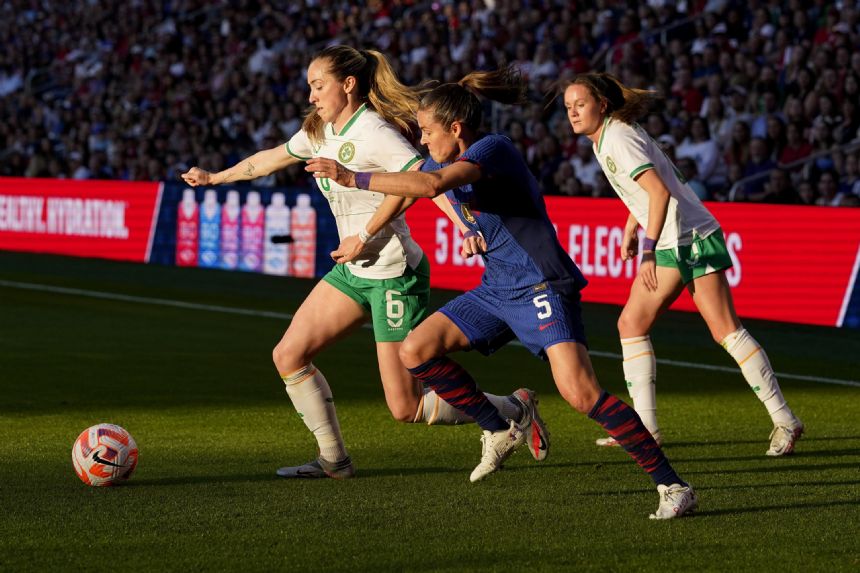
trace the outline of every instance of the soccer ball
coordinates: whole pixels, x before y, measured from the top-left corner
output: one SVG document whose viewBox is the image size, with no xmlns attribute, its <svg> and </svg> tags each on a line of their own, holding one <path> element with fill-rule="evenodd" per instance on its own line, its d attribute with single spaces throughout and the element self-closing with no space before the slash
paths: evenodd
<svg viewBox="0 0 860 573">
<path fill-rule="evenodd" d="M 83 482 L 91 486 L 109 486 L 130 478 L 138 462 L 138 449 L 135 441 L 125 429 L 116 425 L 103 423 L 92 426 L 81 433 L 73 444 L 72 453 L 72 461 L 76 473 Z"/>
</svg>

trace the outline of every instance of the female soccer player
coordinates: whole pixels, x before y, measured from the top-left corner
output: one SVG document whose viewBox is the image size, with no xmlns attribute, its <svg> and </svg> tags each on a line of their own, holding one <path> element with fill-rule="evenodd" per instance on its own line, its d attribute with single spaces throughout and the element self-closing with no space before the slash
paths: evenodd
<svg viewBox="0 0 860 573">
<path fill-rule="evenodd" d="M 694 491 L 677 475 L 633 409 L 600 388 L 588 356 L 579 300 L 585 279 L 558 241 L 536 181 L 519 152 L 505 136 L 480 134 L 482 107 L 477 94 L 508 104 L 522 101 L 525 86 L 520 76 L 509 68 L 492 72 L 472 72 L 457 83 L 443 84 L 422 97 L 417 120 L 431 157 L 418 173 L 356 173 L 330 159 L 313 159 L 306 168 L 317 177 L 338 181 L 342 185 L 408 197 L 439 197 L 443 192 L 471 236 L 483 238 L 485 270 L 479 286 L 448 303 L 411 332 L 401 347 L 400 356 L 413 375 L 475 419 L 483 429 L 483 458 L 470 477 L 476 482 L 495 470 L 523 440 L 522 428 L 501 418 L 465 370 L 446 356 L 455 351 L 475 349 L 487 355 L 516 337 L 533 353 L 548 360 L 557 386 L 570 405 L 603 426 L 653 479 L 661 496 L 655 519 L 669 519 L 693 510 L 697 503 Z"/>
<path fill-rule="evenodd" d="M 368 312 L 373 322 L 380 373 L 388 407 L 397 421 L 451 424 L 471 421 L 432 392 L 425 392 L 400 362 L 398 354 L 403 338 L 426 316 L 429 292 L 429 263 L 410 233 L 402 214 L 412 201 L 362 191 L 322 178 L 317 184 L 330 203 L 342 242 L 331 257 L 338 263 L 308 295 L 273 352 L 273 360 L 285 384 L 288 395 L 319 446 L 319 459 L 307 464 L 278 469 L 281 477 L 320 477 L 349 478 L 355 469 L 345 448 L 328 381 L 311 362 L 319 352 L 366 321 Z M 262 151 L 219 173 L 209 173 L 195 166 L 182 176 L 191 186 L 219 184 L 258 178 L 312 157 L 336 157 L 353 168 L 369 171 L 398 171 L 418 168 L 423 160 L 404 136 L 412 129 L 419 96 L 398 81 L 383 55 L 374 51 L 359 51 L 345 45 L 326 48 L 314 57 L 308 68 L 309 100 L 314 107 L 301 128 L 285 145 Z M 535 409 L 534 392 L 522 388 L 509 397 L 489 396 L 499 415 L 518 420 L 545 440 L 549 438 Z M 546 450 L 535 450 L 535 459 L 544 459 Z"/>
<path fill-rule="evenodd" d="M 635 121 L 648 107 L 655 96 L 652 92 L 630 89 L 608 74 L 584 74 L 576 77 L 564 90 L 564 104 L 574 133 L 588 137 L 605 175 L 630 211 L 621 247 L 621 255 L 625 260 L 637 256 L 639 225 L 645 228 L 639 272 L 618 322 L 624 359 L 623 368 L 635 409 L 657 441 L 661 441 L 657 423 L 655 391 L 656 363 L 649 333 L 656 320 L 677 298 L 686 286 L 714 339 L 737 361 L 747 382 L 765 406 L 774 424 L 767 456 L 791 454 L 805 427 L 786 403 L 765 352 L 741 324 L 735 311 L 725 272 L 732 265 L 719 224 L 698 199 L 675 166 Z M 614 440 L 600 439 L 598 445 L 615 445 Z"/>
</svg>

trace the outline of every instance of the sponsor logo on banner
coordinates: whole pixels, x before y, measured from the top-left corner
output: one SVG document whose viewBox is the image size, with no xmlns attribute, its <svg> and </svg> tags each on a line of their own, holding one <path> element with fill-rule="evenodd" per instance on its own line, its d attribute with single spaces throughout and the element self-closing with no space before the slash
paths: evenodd
<svg viewBox="0 0 860 573">
<path fill-rule="evenodd" d="M 80 181 L 14 178 L 0 178 L 0 249 L 116 259 L 143 262 L 147 260 L 159 192 L 159 184 L 104 181 Z"/>
<path fill-rule="evenodd" d="M 860 255 L 860 210 L 788 206 L 708 203 L 707 207 L 721 223 L 733 267 L 726 271 L 726 278 L 733 291 L 735 306 L 742 317 L 826 325 L 852 324 L 852 281 Z M 583 300 L 624 305 L 638 270 L 639 260 L 622 261 L 620 248 L 628 212 L 621 200 L 606 199 L 547 197 L 546 203 L 561 244 L 589 280 L 589 284 L 583 291 Z M 406 214 L 413 236 L 429 255 L 431 262 L 431 286 L 465 291 L 479 284 L 483 269 L 481 257 L 461 258 L 462 237 L 459 231 L 432 203 L 419 201 Z M 672 307 L 677 310 L 696 310 L 686 289 Z M 798 234 L 816 239 L 797 242 Z M 640 243 L 644 234 L 640 229 Z"/>
</svg>

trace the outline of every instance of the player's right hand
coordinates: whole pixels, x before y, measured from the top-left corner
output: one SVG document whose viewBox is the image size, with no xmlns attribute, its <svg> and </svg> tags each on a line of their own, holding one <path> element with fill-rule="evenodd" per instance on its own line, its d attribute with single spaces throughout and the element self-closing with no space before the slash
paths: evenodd
<svg viewBox="0 0 860 573">
<path fill-rule="evenodd" d="M 638 252 L 638 232 L 634 232 L 631 234 L 624 233 L 620 249 L 620 255 L 623 261 L 631 260 L 637 256 Z"/>
<path fill-rule="evenodd" d="M 479 234 L 464 238 L 460 254 L 462 258 L 467 258 L 487 252 L 487 245 L 483 236 Z"/>
<path fill-rule="evenodd" d="M 211 173 L 195 166 L 190 169 L 185 173 L 181 175 L 182 179 L 189 185 L 193 187 L 210 184 Z"/>
</svg>

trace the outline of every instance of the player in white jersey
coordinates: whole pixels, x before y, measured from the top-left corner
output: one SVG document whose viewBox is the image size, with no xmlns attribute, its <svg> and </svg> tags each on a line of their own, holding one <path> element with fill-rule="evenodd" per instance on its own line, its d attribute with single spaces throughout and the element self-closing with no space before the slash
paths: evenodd
<svg viewBox="0 0 860 573">
<path fill-rule="evenodd" d="M 343 442 L 330 387 L 324 375 L 311 363 L 315 355 L 370 318 L 373 322 L 380 374 L 388 407 L 397 421 L 454 424 L 472 421 L 431 391 L 425 391 L 400 362 L 398 352 L 405 335 L 426 316 L 429 293 L 429 262 L 411 235 L 402 213 L 415 201 L 342 186 L 322 178 L 317 184 L 329 203 L 337 223 L 341 244 L 331 255 L 337 265 L 319 282 L 302 304 L 273 353 L 273 361 L 300 416 L 318 441 L 319 459 L 307 464 L 280 468 L 277 475 L 290 478 L 351 477 L 355 469 Z M 301 128 L 286 144 L 259 152 L 216 174 L 194 167 L 181 177 L 191 186 L 220 184 L 263 177 L 290 165 L 316 157 L 335 158 L 357 170 L 377 172 L 416 169 L 424 162 L 404 135 L 412 132 L 419 95 L 399 82 L 382 53 L 334 45 L 315 55 L 307 70 L 312 107 Z M 532 428 L 548 440 L 545 428 L 537 413 L 533 391 L 522 388 L 510 396 L 491 396 L 491 401 L 503 417 L 518 421 L 533 420 Z M 468 230 L 454 215 L 448 202 L 437 202 L 464 234 Z M 477 252 L 476 237 L 464 240 L 464 251 Z M 544 459 L 547 450 L 532 450 L 535 459 Z"/>
<path fill-rule="evenodd" d="M 645 228 L 639 272 L 618 322 L 623 354 L 623 368 L 634 407 L 659 443 L 661 438 L 656 418 L 656 361 L 649 334 L 658 317 L 674 302 L 686 286 L 715 340 L 736 360 L 747 382 L 766 407 L 774 425 L 767 456 L 791 454 L 805 427 L 787 405 L 765 352 L 738 320 L 725 272 L 732 265 L 719 224 L 697 197 L 676 167 L 635 120 L 645 112 L 655 96 L 652 92 L 627 88 L 610 74 L 594 73 L 578 75 L 564 90 L 564 104 L 574 133 L 589 138 L 602 169 L 614 189 L 630 211 L 621 246 L 621 257 L 626 260 L 637 256 L 639 250 L 638 229 Z M 612 439 L 600 439 L 598 445 L 616 445 Z"/>
</svg>

